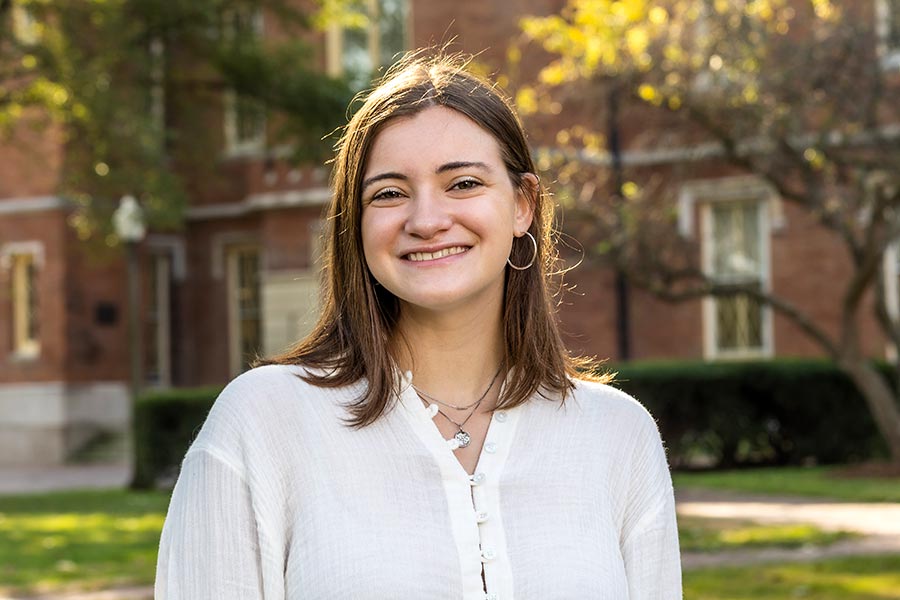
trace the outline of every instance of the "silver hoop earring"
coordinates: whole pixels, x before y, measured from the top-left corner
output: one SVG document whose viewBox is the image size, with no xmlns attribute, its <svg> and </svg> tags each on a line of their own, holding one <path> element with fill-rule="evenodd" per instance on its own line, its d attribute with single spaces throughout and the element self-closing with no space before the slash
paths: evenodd
<svg viewBox="0 0 900 600">
<path fill-rule="evenodd" d="M 520 266 L 514 265 L 508 257 L 507 261 L 508 265 L 513 269 L 521 271 L 529 269 L 534 263 L 537 257 L 538 251 L 537 243 L 535 238 L 530 232 L 526 231 L 525 233 L 530 239 L 533 245 L 533 255 L 531 259 L 525 266 Z"/>
</svg>

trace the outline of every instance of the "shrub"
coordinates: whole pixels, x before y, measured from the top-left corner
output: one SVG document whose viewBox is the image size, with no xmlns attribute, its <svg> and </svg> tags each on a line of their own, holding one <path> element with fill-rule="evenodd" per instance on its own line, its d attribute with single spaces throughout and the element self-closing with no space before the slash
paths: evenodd
<svg viewBox="0 0 900 600">
<path fill-rule="evenodd" d="M 637 363 L 609 367 L 617 373 L 615 385 L 638 398 L 651 412 L 657 420 L 673 466 L 705 466 L 726 467 L 774 464 L 840 463 L 858 461 L 886 455 L 886 449 L 863 398 L 849 378 L 828 361 L 780 359 L 771 361 L 720 363 L 685 362 Z"/>
<path fill-rule="evenodd" d="M 223 389 L 219 387 L 185 388 L 149 393 L 141 397 L 135 409 L 135 475 L 133 485 L 141 489 L 170 484 L 174 480 L 183 457 L 205 419 L 215 399 Z"/>
</svg>

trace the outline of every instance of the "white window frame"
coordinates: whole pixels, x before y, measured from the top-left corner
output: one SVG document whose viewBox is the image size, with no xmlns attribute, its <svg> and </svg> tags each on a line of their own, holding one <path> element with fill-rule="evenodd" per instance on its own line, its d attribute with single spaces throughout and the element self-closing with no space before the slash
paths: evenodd
<svg viewBox="0 0 900 600">
<path fill-rule="evenodd" d="M 741 176 L 691 182 L 685 184 L 680 192 L 679 225 L 681 235 L 690 236 L 693 232 L 693 217 L 695 205 L 699 205 L 700 219 L 701 269 L 708 275 L 713 274 L 712 206 L 718 203 L 733 202 L 758 202 L 758 228 L 761 269 L 760 274 L 760 286 L 764 293 L 771 291 L 771 239 L 773 230 L 785 226 L 780 200 L 772 188 L 755 177 Z M 704 297 L 702 301 L 702 320 L 704 357 L 708 360 L 736 360 L 773 357 L 774 353 L 774 334 L 772 308 L 766 304 L 761 305 L 761 347 L 752 349 L 724 350 L 717 347 L 718 332 L 716 310 L 716 297 Z"/>
<path fill-rule="evenodd" d="M 900 2 L 893 0 L 875 0 L 875 8 L 876 30 L 878 41 L 877 51 L 883 68 L 889 70 L 900 70 L 900 45 L 896 46 L 890 46 L 891 22 L 894 17 L 891 11 L 900 10 Z M 892 1 L 894 2 L 895 6 L 891 6 Z"/>
<path fill-rule="evenodd" d="M 237 287 L 238 283 L 238 257 L 241 253 L 252 251 L 256 253 L 258 262 L 257 269 L 258 274 L 257 285 L 262 287 L 262 247 L 257 244 L 234 244 L 226 247 L 224 259 L 226 270 L 226 281 L 228 305 L 229 371 L 232 377 L 237 376 L 245 370 L 244 359 L 242 352 L 243 343 L 240 316 L 240 300 Z M 259 317 L 259 329 L 258 338 L 262 344 L 263 322 L 261 289 L 257 290 Z"/>
<path fill-rule="evenodd" d="M 264 150 L 267 138 L 266 134 L 267 124 L 264 108 L 261 108 L 262 112 L 258 130 L 251 136 L 242 140 L 239 123 L 240 117 L 239 113 L 240 105 L 238 94 L 234 89 L 227 89 L 223 94 L 223 124 L 225 144 L 225 153 L 227 157 L 260 156 Z M 258 37 L 263 37 L 265 29 L 265 22 L 263 12 L 255 9 L 251 16 L 253 30 Z M 223 32 L 225 39 L 233 38 L 234 32 L 226 28 Z"/>
<path fill-rule="evenodd" d="M 42 246 L 39 252 L 35 247 L 35 243 L 20 243 L 5 246 L 2 253 L 2 266 L 9 274 L 10 303 L 12 338 L 12 357 L 16 360 L 32 360 L 38 358 L 41 352 L 40 320 L 34 337 L 29 334 L 32 326 L 30 309 L 34 300 L 30 294 L 40 285 L 40 274 L 43 264 Z M 28 282 L 28 266 L 32 268 L 33 280 Z M 40 294 L 38 294 L 35 311 L 40 312 Z"/>
<path fill-rule="evenodd" d="M 336 77 L 344 75 L 343 41 L 345 28 L 338 23 L 330 23 L 326 31 L 326 71 L 329 76 Z M 369 22 L 367 30 L 367 42 L 369 58 L 375 69 L 381 67 L 381 39 L 378 16 L 380 12 L 379 0 L 365 0 L 365 6 L 369 16 Z M 411 33 L 412 15 L 412 0 L 405 0 L 406 17 L 404 41 L 404 49 L 409 48 L 412 37 Z"/>
</svg>

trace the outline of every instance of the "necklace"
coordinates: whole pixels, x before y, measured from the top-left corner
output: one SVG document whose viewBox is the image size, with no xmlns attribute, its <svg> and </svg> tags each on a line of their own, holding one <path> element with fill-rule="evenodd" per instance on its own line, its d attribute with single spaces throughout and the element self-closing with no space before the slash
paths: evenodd
<svg viewBox="0 0 900 600">
<path fill-rule="evenodd" d="M 451 423 L 457 427 L 458 431 L 451 440 L 457 444 L 455 449 L 467 447 L 471 441 L 471 435 L 463 429 L 465 425 L 477 411 L 478 406 L 486 397 L 492 388 L 503 366 L 501 366 L 490 381 L 488 387 L 480 397 L 472 404 L 465 408 L 461 408 L 441 402 L 427 394 L 423 393 L 413 385 L 413 387 L 420 399 L 435 402 L 459 410 L 467 410 L 471 407 L 472 411 L 460 424 L 449 417 L 445 412 L 438 408 L 438 412 Z"/>
<path fill-rule="evenodd" d="M 489 383 L 488 387 L 478 399 L 468 406 L 457 406 L 439 400 L 417 388 L 413 384 L 413 388 L 422 399 L 456 410 L 464 411 L 477 406 L 487 395 L 493 386 L 502 369 L 502 364 Z"/>
<path fill-rule="evenodd" d="M 463 428 L 466 423 L 477 411 L 477 405 L 480 404 L 481 400 L 479 400 L 475 407 L 462 423 L 458 423 L 452 419 L 445 413 L 442 410 L 438 409 L 439 414 L 440 414 L 459 429 L 452 439 L 457 445 L 457 447 L 452 449 L 463 448 L 468 446 L 471 440 L 470 434 L 463 429 Z"/>
</svg>

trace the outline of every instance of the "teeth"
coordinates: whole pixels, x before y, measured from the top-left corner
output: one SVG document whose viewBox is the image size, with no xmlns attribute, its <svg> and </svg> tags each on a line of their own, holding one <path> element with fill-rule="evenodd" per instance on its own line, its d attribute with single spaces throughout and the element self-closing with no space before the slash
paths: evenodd
<svg viewBox="0 0 900 600">
<path fill-rule="evenodd" d="M 465 252 L 467 248 L 460 246 L 443 249 L 432 253 L 424 252 L 418 252 L 412 253 L 407 256 L 408 260 L 415 262 L 434 260 L 447 256 L 458 254 Z"/>
</svg>

